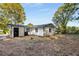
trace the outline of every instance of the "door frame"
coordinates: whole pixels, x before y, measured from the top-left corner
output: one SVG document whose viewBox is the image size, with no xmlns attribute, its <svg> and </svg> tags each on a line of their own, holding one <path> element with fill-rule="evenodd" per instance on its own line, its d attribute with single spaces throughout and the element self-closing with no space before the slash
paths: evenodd
<svg viewBox="0 0 79 59">
<path fill-rule="evenodd" d="M 19 37 L 19 28 L 14 27 L 13 34 L 14 32 L 13 36 L 14 34 L 14 37 Z"/>
</svg>

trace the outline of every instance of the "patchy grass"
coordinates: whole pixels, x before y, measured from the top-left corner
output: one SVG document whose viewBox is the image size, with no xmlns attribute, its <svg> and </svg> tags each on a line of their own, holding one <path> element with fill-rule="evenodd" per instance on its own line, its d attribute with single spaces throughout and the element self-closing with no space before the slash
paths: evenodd
<svg viewBox="0 0 79 59">
<path fill-rule="evenodd" d="M 14 56 L 55 56 L 53 55 L 58 56 L 70 56 L 71 55 L 72 56 L 79 55 L 79 45 L 78 47 L 79 43 L 79 35 L 54 35 L 56 36 L 45 37 L 31 36 L 20 37 L 16 38 L 18 37 L 12 39 L 10 38 L 6 38 L 9 40 L 6 40 L 0 41 L 0 55 L 7 56 L 5 55 Z"/>
</svg>

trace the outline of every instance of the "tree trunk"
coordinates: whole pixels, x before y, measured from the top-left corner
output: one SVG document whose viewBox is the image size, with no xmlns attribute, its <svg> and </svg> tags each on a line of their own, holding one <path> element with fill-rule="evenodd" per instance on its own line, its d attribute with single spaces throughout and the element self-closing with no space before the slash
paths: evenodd
<svg viewBox="0 0 79 59">
<path fill-rule="evenodd" d="M 66 25 L 63 25 L 61 31 L 62 34 L 66 34 Z"/>
</svg>

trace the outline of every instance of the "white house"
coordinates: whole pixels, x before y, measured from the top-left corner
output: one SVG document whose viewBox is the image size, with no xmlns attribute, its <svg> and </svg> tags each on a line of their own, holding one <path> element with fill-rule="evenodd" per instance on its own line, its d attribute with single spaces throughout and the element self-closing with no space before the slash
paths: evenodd
<svg viewBox="0 0 79 59">
<path fill-rule="evenodd" d="M 54 25 L 50 23 L 50 24 L 36 25 L 32 26 L 34 27 L 29 27 L 22 25 L 17 24 L 17 25 L 10 24 L 8 25 L 10 29 L 10 37 L 16 37 L 20 36 L 33 35 L 44 36 L 49 35 L 53 35 L 55 31 L 55 29 Z"/>
<path fill-rule="evenodd" d="M 37 25 L 35 25 L 28 30 L 31 30 L 27 33 L 30 35 L 35 35 L 42 36 L 53 35 L 55 31 L 55 29 L 54 25 L 50 23 L 50 24 Z"/>
</svg>

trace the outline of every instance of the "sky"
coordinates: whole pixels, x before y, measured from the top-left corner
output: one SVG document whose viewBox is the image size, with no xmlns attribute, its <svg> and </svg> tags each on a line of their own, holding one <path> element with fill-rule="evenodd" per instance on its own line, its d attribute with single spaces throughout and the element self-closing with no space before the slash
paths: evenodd
<svg viewBox="0 0 79 59">
<path fill-rule="evenodd" d="M 25 8 L 24 9 L 26 16 L 26 21 L 25 19 L 24 25 L 26 25 L 30 23 L 32 23 L 34 25 L 38 25 L 45 24 L 52 23 L 52 18 L 57 9 L 63 4 L 60 3 L 25 3 L 21 5 Z M 78 21 L 74 21 L 76 22 L 69 22 L 68 25 L 73 26 L 79 26 L 79 25 Z"/>
</svg>

